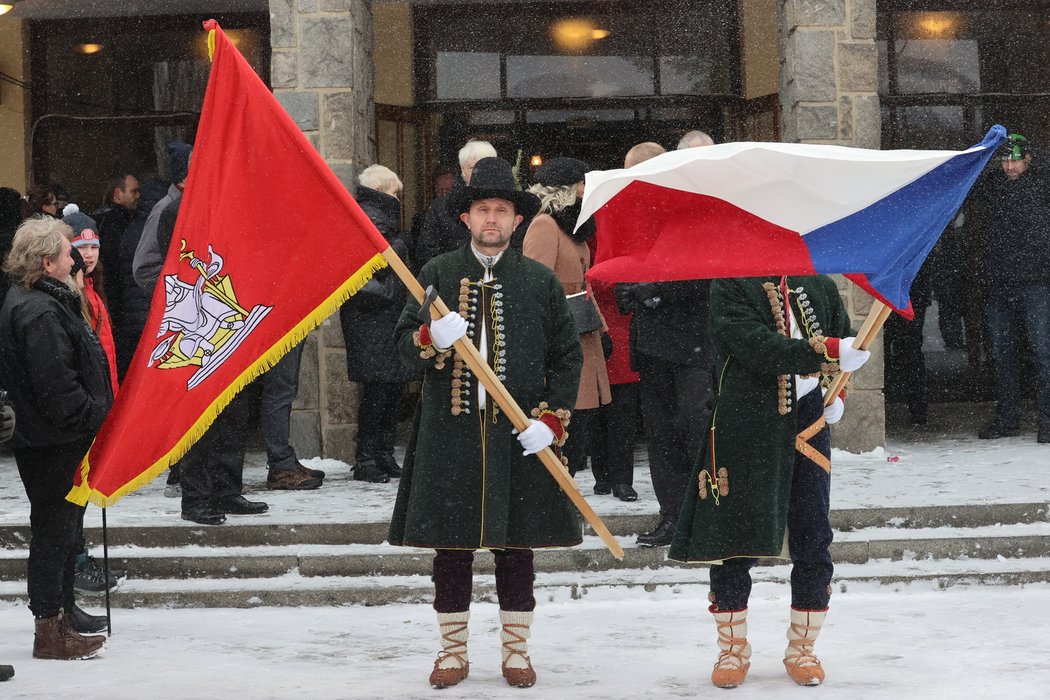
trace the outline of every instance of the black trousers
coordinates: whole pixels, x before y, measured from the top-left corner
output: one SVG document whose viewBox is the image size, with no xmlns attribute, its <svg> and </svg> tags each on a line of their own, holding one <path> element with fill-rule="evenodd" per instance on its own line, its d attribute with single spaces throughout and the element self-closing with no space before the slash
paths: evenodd
<svg viewBox="0 0 1050 700">
<path fill-rule="evenodd" d="M 239 495 L 242 489 L 242 477 L 249 423 L 252 410 L 259 400 L 260 383 L 255 381 L 236 395 L 200 439 L 179 462 L 180 480 L 182 487 L 182 509 L 211 505 L 223 498 Z"/>
<path fill-rule="evenodd" d="M 914 309 L 914 319 L 908 320 L 892 313 L 886 324 L 885 383 L 899 396 L 907 401 L 912 418 L 925 418 L 927 414 L 928 398 L 925 357 L 922 349 L 923 341 L 923 331 L 927 307 L 916 305 Z"/>
<path fill-rule="evenodd" d="M 834 569 L 829 549 L 833 536 L 830 520 L 830 474 L 796 450 L 787 522 L 789 551 L 792 563 L 791 582 L 791 607 L 802 610 L 822 610 L 827 608 L 830 598 L 830 585 Z M 740 610 L 747 607 L 752 584 L 750 570 L 757 560 L 753 558 L 733 558 L 710 568 L 711 590 L 715 608 L 722 610 Z M 821 415 L 823 408 L 820 391 L 812 391 L 800 400 L 798 406 L 798 426 L 800 431 L 810 425 Z M 830 433 L 826 427 L 809 441 L 811 445 L 826 456 L 830 456 Z"/>
<path fill-rule="evenodd" d="M 358 417 L 358 437 L 356 455 L 358 460 L 370 458 L 379 455 L 393 455 L 397 423 L 401 413 L 404 382 L 363 382 Z"/>
<path fill-rule="evenodd" d="M 591 464 L 595 480 L 615 484 L 633 485 L 634 473 L 634 441 L 637 431 L 639 404 L 639 382 L 611 385 L 612 402 L 599 407 L 589 427 L 591 450 Z"/>
<path fill-rule="evenodd" d="M 704 431 L 708 429 L 713 405 L 712 369 L 706 365 L 686 365 L 673 363 L 649 356 L 638 355 L 635 364 L 640 376 L 640 402 L 647 439 L 651 479 L 660 507 L 661 516 L 665 519 L 677 520 L 692 469 L 696 460 Z"/>
<path fill-rule="evenodd" d="M 599 409 L 579 409 L 572 411 L 570 423 L 568 427 L 568 437 L 560 452 L 567 460 L 567 466 L 570 474 L 575 475 L 579 471 L 585 468 L 590 444 L 589 435 L 593 421 Z"/>
<path fill-rule="evenodd" d="M 72 443 L 53 446 L 13 449 L 20 476 L 30 503 L 31 539 L 28 564 L 27 585 L 30 609 L 37 619 L 53 617 L 64 607 L 73 603 L 74 595 L 73 591 L 77 531 L 84 508 L 67 501 L 65 497 L 72 486 L 74 473 L 91 444 L 91 440 L 80 440 Z"/>
<path fill-rule="evenodd" d="M 433 578 L 435 586 L 434 608 L 439 613 L 455 613 L 469 610 L 472 596 L 472 567 L 474 556 L 473 550 L 456 550 L 438 549 L 433 564 Z M 527 612 L 535 609 L 535 600 L 533 592 L 534 571 L 533 551 L 528 549 L 507 549 L 503 550 L 492 550 L 495 558 L 495 573 L 497 596 L 501 610 Z"/>
</svg>

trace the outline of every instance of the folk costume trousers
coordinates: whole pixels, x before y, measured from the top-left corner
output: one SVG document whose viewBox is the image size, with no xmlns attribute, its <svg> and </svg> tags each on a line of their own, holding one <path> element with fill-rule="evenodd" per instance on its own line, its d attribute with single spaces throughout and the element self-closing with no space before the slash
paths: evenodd
<svg viewBox="0 0 1050 700">
<path fill-rule="evenodd" d="M 636 355 L 635 366 L 640 375 L 640 402 L 647 439 L 652 484 L 660 506 L 660 513 L 663 518 L 677 521 L 685 493 L 702 441 L 703 435 L 709 424 L 713 407 L 713 372 L 709 365 L 689 365 L 673 363 L 645 355 Z"/>
<path fill-rule="evenodd" d="M 639 382 L 611 385 L 612 402 L 599 407 L 589 427 L 591 451 L 591 464 L 595 481 L 605 481 L 611 485 L 620 484 L 633 485 L 634 471 L 634 443 L 637 431 L 639 406 Z M 574 427 L 575 419 L 574 415 L 569 427 Z"/>
<path fill-rule="evenodd" d="M 13 450 L 21 479 L 31 506 L 30 515 L 31 535 L 27 579 L 29 606 L 37 620 L 55 616 L 64 605 L 72 604 L 74 597 L 75 544 L 78 526 L 85 507 L 68 502 L 65 497 L 72 486 L 74 473 L 91 444 L 91 439 L 53 446 L 18 448 Z"/>
<path fill-rule="evenodd" d="M 474 556 L 474 550 L 459 550 L 437 549 L 433 565 L 433 578 L 435 586 L 434 609 L 439 613 L 454 613 L 469 610 L 472 596 L 472 568 Z M 533 594 L 534 570 L 533 551 L 528 549 L 493 550 L 497 596 L 501 610 L 508 611 L 529 612 L 535 609 L 535 599 Z"/>
<path fill-rule="evenodd" d="M 833 536 L 830 520 L 830 474 L 796 450 L 792 479 L 787 527 L 789 552 L 792 563 L 791 584 L 792 607 L 802 610 L 822 610 L 827 608 L 830 597 L 830 585 L 834 569 L 829 549 Z M 740 610 L 747 607 L 752 584 L 750 570 L 758 559 L 743 557 L 728 559 L 710 569 L 711 591 L 714 603 L 718 610 Z M 820 391 L 813 390 L 798 401 L 798 431 L 805 429 L 821 416 L 823 409 Z M 830 433 L 826 427 L 808 442 L 825 456 L 830 457 Z"/>
</svg>

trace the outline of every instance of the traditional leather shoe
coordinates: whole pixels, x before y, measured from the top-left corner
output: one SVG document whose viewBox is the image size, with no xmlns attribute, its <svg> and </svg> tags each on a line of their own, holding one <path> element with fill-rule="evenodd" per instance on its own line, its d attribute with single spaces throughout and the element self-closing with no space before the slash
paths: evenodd
<svg viewBox="0 0 1050 700">
<path fill-rule="evenodd" d="M 650 547 L 665 546 L 671 544 L 675 530 L 675 524 L 672 520 L 664 518 L 651 532 L 640 534 L 635 542 L 640 546 Z"/>
<path fill-rule="evenodd" d="M 297 467 L 290 469 L 278 469 L 270 468 L 268 473 L 266 487 L 270 490 L 309 490 L 316 489 L 322 485 L 322 479 L 311 476 L 303 467 L 302 471 Z"/>
<path fill-rule="evenodd" d="M 225 514 L 207 505 L 201 505 L 197 506 L 183 507 L 181 517 L 184 520 L 195 522 L 204 525 L 219 525 L 225 522 Z"/>
<path fill-rule="evenodd" d="M 638 495 L 631 485 L 627 484 L 616 484 L 612 486 L 612 492 L 615 497 L 624 502 L 632 502 L 638 500 Z"/>
<path fill-rule="evenodd" d="M 979 439 L 996 439 L 1004 437 L 1009 437 L 1019 435 L 1020 431 L 1019 427 L 1015 426 L 1014 427 L 1006 426 L 997 419 L 980 430 L 978 434 Z"/>
<path fill-rule="evenodd" d="M 106 615 L 93 615 L 86 612 L 74 604 L 68 617 L 70 624 L 75 631 L 82 634 L 86 634 L 102 632 L 108 627 L 108 621 Z"/>
<path fill-rule="evenodd" d="M 378 465 L 390 478 L 395 479 L 400 478 L 402 474 L 402 469 L 392 454 L 382 454 L 377 456 L 376 461 Z"/>
<path fill-rule="evenodd" d="M 380 467 L 375 459 L 371 458 L 366 458 L 359 460 L 352 470 L 352 479 L 374 483 L 388 483 L 391 477 Z"/>
<path fill-rule="evenodd" d="M 249 501 L 240 494 L 219 499 L 216 510 L 225 514 L 246 515 L 251 515 L 265 513 L 268 509 L 268 504 L 260 501 Z"/>
<path fill-rule="evenodd" d="M 611 493 L 611 489 L 610 484 L 606 481 L 599 480 L 594 483 L 593 492 L 597 495 L 607 495 Z"/>
</svg>

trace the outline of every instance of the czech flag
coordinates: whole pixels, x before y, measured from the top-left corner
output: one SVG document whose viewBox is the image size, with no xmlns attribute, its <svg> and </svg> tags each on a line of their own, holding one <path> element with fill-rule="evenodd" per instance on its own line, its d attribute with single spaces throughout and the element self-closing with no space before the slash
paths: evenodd
<svg viewBox="0 0 1050 700">
<path fill-rule="evenodd" d="M 274 364 L 385 265 L 390 246 L 214 20 L 205 23 L 213 61 L 179 214 L 142 338 L 110 412 L 76 476 L 69 501 L 107 506 L 150 481 L 181 457 L 197 441 L 237 392 Z"/>
<path fill-rule="evenodd" d="M 588 172 L 579 222 L 594 214 L 597 224 L 597 256 L 587 277 L 608 282 L 644 282 L 789 274 L 842 273 L 907 317 L 910 286 L 922 264 L 998 146 L 1006 140 L 1005 128 L 995 125 L 980 144 L 964 151 L 874 150 L 826 145 L 766 143 L 731 143 L 667 152 L 628 169 Z"/>
</svg>

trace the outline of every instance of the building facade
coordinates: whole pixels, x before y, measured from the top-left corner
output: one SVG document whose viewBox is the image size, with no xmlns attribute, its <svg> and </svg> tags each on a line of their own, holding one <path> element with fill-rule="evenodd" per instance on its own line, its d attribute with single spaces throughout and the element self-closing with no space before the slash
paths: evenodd
<svg viewBox="0 0 1050 700">
<path fill-rule="evenodd" d="M 854 0 L 718 0 L 702 3 L 613 0 L 540 1 L 188 0 L 79 3 L 68 0 L 22 0 L 0 25 L 0 184 L 21 188 L 36 180 L 61 182 L 89 205 L 96 203 L 93 188 L 115 169 L 164 174 L 163 145 L 172 137 L 192 139 L 207 70 L 199 21 L 215 15 L 336 174 L 352 190 L 359 170 L 376 161 L 393 168 L 405 182 L 404 226 L 429 203 L 431 177 L 469 137 L 486 138 L 507 160 L 534 163 L 562 154 L 583 158 L 599 168 L 618 167 L 628 147 L 648 139 L 672 147 L 686 130 L 703 129 L 719 140 L 776 140 L 875 147 L 967 147 L 992 123 L 1008 115 L 1037 138 L 1045 128 L 1039 108 L 1049 78 L 1042 69 L 1023 70 L 1024 48 L 1041 52 L 1048 24 L 1017 21 L 1047 14 L 1042 1 Z M 338 320 L 327 322 L 309 338 L 295 415 L 295 441 L 301 453 L 351 460 L 355 438 L 356 392 L 348 382 Z M 883 444 L 885 432 L 881 361 L 875 361 L 855 378 L 847 418 L 837 429 L 837 442 L 859 452 Z M 867 296 L 843 282 L 841 290 L 858 324 L 871 306 Z"/>
</svg>

